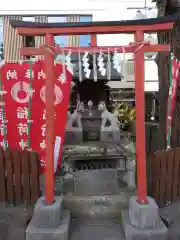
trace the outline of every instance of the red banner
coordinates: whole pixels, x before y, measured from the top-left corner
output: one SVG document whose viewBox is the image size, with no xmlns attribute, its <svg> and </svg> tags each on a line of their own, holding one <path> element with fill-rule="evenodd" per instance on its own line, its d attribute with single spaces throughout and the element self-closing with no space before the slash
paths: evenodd
<svg viewBox="0 0 180 240">
<path fill-rule="evenodd" d="M 31 131 L 31 139 L 35 139 L 32 142 L 32 148 L 39 152 L 40 160 L 43 168 L 45 164 L 45 156 L 44 152 L 46 147 L 45 141 L 46 131 L 46 123 L 45 118 L 46 120 L 45 103 L 45 81 L 44 62 L 39 60 L 38 65 L 38 74 L 37 79 L 38 79 L 35 90 L 36 91 L 32 100 L 32 116 L 33 122 L 36 121 L 32 126 Z M 55 133 L 57 141 L 60 140 L 60 144 L 59 148 L 60 152 L 59 156 L 61 156 L 64 137 L 64 132 L 66 123 L 67 111 L 68 113 L 69 95 L 72 76 L 67 70 L 65 73 L 66 81 L 61 81 L 60 79 L 61 73 L 63 76 L 62 65 L 56 64 L 54 68 L 56 79 L 55 86 L 55 90 L 54 88 L 56 98 L 55 101 Z"/>
<path fill-rule="evenodd" d="M 45 162 L 44 158 L 46 146 L 45 140 L 46 130 L 45 96 L 45 84 L 46 76 L 44 70 L 44 61 L 39 61 L 33 64 L 5 64 L 1 69 L 2 86 L 5 92 L 4 96 L 5 108 L 5 114 L 2 113 L 3 108 L 1 108 L 0 123 L 2 125 L 2 120 L 4 115 L 7 121 L 7 136 L 8 144 L 11 149 L 15 149 L 24 150 L 29 148 L 38 152 L 39 154 L 39 160 L 41 161 L 42 171 L 44 171 Z M 62 154 L 62 146 L 64 138 L 64 131 L 66 123 L 66 119 L 68 108 L 70 87 L 72 75 L 67 70 L 64 72 L 61 64 L 55 64 L 54 69 L 56 78 L 55 85 L 55 94 L 56 98 L 55 103 L 55 124 L 56 146 L 56 156 L 58 152 L 58 148 Z M 0 141 L 4 139 L 4 131 L 2 132 Z"/>
<path fill-rule="evenodd" d="M 7 138 L 9 146 L 12 149 L 17 148 L 15 149 L 24 150 L 28 148 L 28 121 L 27 123 L 28 117 L 28 109 L 29 95 L 28 91 L 30 90 L 28 81 L 29 81 L 28 77 L 29 73 L 29 66 L 26 64 L 21 65 L 16 63 L 6 64 L 2 67 L 1 72 L 2 80 L 2 84 L 6 94 L 4 94 L 5 109 L 7 124 Z M 32 66 L 35 67 L 35 65 Z M 34 81 L 33 84 L 34 86 Z"/>
<path fill-rule="evenodd" d="M 176 99 L 176 95 L 178 84 L 179 74 L 180 68 L 180 64 L 178 60 L 172 56 L 171 57 L 171 65 L 172 69 L 170 69 L 170 73 L 172 73 L 172 75 L 168 77 L 170 77 L 170 80 L 169 92 L 168 101 L 167 109 L 166 126 L 166 130 L 167 144 L 167 148 L 170 148 L 171 138 L 171 132 L 173 119 L 174 115 L 175 103 Z"/>
<path fill-rule="evenodd" d="M 172 122 L 174 114 L 175 103 L 176 99 L 176 95 L 178 84 L 178 80 L 180 68 L 180 64 L 179 61 L 176 61 L 178 60 L 174 58 L 172 61 L 172 84 L 173 84 L 172 88 L 173 86 L 172 91 L 172 100 L 171 115 L 171 124 L 172 126 Z"/>
</svg>

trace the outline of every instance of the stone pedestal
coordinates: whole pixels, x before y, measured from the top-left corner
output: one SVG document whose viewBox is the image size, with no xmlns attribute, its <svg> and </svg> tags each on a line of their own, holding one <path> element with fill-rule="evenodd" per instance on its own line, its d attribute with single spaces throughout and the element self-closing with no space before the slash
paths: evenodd
<svg viewBox="0 0 180 240">
<path fill-rule="evenodd" d="M 70 129 L 67 129 L 65 132 L 65 144 L 80 144 L 82 141 L 82 129 L 74 128 Z"/>
<path fill-rule="evenodd" d="M 148 197 L 148 202 L 150 203 L 146 205 L 142 205 L 137 202 L 137 197 L 132 197 L 129 202 L 129 211 L 122 212 L 122 220 L 125 236 L 127 240 L 136 240 L 134 239 L 141 240 L 148 239 L 156 240 L 154 239 L 161 240 L 165 240 L 167 236 L 167 229 L 164 224 L 160 218 L 158 210 L 158 207 L 156 203 L 152 198 Z"/>
<path fill-rule="evenodd" d="M 42 197 L 36 203 L 33 216 L 26 230 L 26 240 L 50 240 L 52 239 L 57 240 L 55 239 L 62 240 L 68 240 L 68 234 L 70 222 L 70 213 L 69 211 L 61 210 L 62 201 L 62 197 L 55 197 L 55 203 L 51 205 L 46 206 L 44 203 L 44 197 Z"/>
<path fill-rule="evenodd" d="M 116 142 L 120 141 L 120 134 L 119 129 L 113 129 L 106 127 L 108 128 L 104 128 L 103 130 L 101 129 L 100 135 L 100 139 L 101 141 L 110 142 Z"/>
<path fill-rule="evenodd" d="M 136 168 L 135 159 L 134 159 L 131 157 L 127 157 L 126 166 L 126 170 L 123 176 L 123 180 L 127 185 L 129 190 L 135 190 L 136 186 Z"/>
</svg>

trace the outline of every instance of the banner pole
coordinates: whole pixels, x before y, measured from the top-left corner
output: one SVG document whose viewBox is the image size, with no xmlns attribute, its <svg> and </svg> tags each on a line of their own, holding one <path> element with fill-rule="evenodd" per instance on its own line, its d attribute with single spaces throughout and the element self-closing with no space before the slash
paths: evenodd
<svg viewBox="0 0 180 240">
<path fill-rule="evenodd" d="M 2 78 L 1 73 L 2 69 L 0 67 L 0 89 L 1 95 L 0 93 L 1 97 L 2 111 L 2 122 L 3 126 L 4 142 L 4 148 L 6 149 L 8 148 L 7 135 L 7 128 L 6 124 L 7 120 L 6 122 L 5 110 L 4 95 L 3 97 L 4 93 L 2 83 Z"/>
<path fill-rule="evenodd" d="M 28 110 L 28 150 L 31 150 L 31 140 L 30 136 L 31 126 L 31 115 L 32 99 L 32 93 L 33 95 L 32 87 L 33 71 L 33 63 L 30 63 L 30 76 L 29 91 L 29 95 Z"/>
<path fill-rule="evenodd" d="M 45 167 L 45 202 L 48 206 L 49 205 L 53 204 L 54 200 L 54 149 L 55 131 L 54 110 L 55 95 L 54 90 L 55 83 L 54 66 L 54 54 L 52 53 L 48 50 L 46 50 L 44 56 L 45 54 L 45 72 L 47 77 L 45 86 L 46 86 L 45 94 L 46 114 L 46 140 Z M 54 36 L 51 34 L 46 34 L 45 37 L 46 44 L 52 46 L 54 45 Z"/>
</svg>

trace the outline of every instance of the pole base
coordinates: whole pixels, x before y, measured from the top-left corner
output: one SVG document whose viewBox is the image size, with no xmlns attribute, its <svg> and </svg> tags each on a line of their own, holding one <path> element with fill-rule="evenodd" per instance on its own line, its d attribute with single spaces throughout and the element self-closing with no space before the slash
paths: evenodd
<svg viewBox="0 0 180 240">
<path fill-rule="evenodd" d="M 34 211 L 34 215 L 36 216 L 38 227 L 53 228 L 55 228 L 59 226 L 60 224 L 60 216 L 62 207 L 62 198 L 60 197 L 55 197 L 55 202 L 51 205 L 45 205 L 45 197 L 40 197 L 42 198 L 39 198 L 35 206 Z"/>
<path fill-rule="evenodd" d="M 154 200 L 153 199 L 148 197 L 149 204 L 147 205 L 142 205 L 137 202 L 137 197 L 133 197 L 130 199 L 129 206 L 129 211 L 126 211 L 122 212 L 122 223 L 124 230 L 125 236 L 127 240 L 142 240 L 146 239 L 149 240 L 156 240 L 154 239 L 161 240 L 166 240 L 167 236 L 168 230 L 160 218 L 158 211 L 158 207 Z"/>
<path fill-rule="evenodd" d="M 30 222 L 26 230 L 26 240 L 68 240 L 69 238 L 70 220 L 70 212 L 67 210 L 62 210 L 60 220 L 60 224 L 58 227 L 54 228 L 48 228 L 38 227 L 38 220 L 36 216 L 37 212 L 35 212 L 33 217 Z"/>
<path fill-rule="evenodd" d="M 133 196 L 129 201 L 129 218 L 131 225 L 137 228 L 154 228 L 159 220 L 159 216 L 158 207 L 153 198 L 147 197 L 148 203 L 149 204 L 142 204 L 138 203 L 138 198 L 135 196 Z"/>
</svg>

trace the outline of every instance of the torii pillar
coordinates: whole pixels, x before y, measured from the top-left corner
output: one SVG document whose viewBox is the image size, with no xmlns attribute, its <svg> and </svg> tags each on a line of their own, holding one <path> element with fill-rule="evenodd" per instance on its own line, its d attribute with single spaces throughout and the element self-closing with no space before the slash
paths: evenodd
<svg viewBox="0 0 180 240">
<path fill-rule="evenodd" d="M 147 43 L 143 45 L 144 39 L 144 33 L 149 33 L 163 31 L 168 31 L 172 29 L 175 21 L 177 20 L 177 16 L 167 18 L 163 17 L 158 19 L 138 20 L 134 20 L 118 22 L 105 22 L 83 23 L 73 23 L 72 26 L 69 24 L 62 24 L 54 23 L 54 25 L 46 23 L 32 23 L 12 20 L 11 23 L 12 27 L 16 28 L 19 35 L 24 36 L 45 36 L 46 41 L 46 45 L 48 45 L 52 51 L 47 52 L 49 51 L 43 46 L 38 49 L 36 48 L 25 48 L 21 50 L 21 55 L 45 55 L 46 71 L 47 76 L 46 85 L 47 89 L 46 93 L 47 121 L 47 133 L 46 164 L 47 164 L 45 176 L 46 182 L 46 204 L 52 204 L 54 197 L 54 179 L 53 156 L 54 119 L 50 116 L 53 116 L 54 90 L 53 92 L 54 87 L 53 62 L 53 56 L 52 52 L 56 54 L 62 54 L 62 49 L 58 46 L 53 46 L 53 36 L 58 35 L 83 35 L 112 34 L 119 33 L 134 34 L 135 40 L 135 44 L 131 46 L 115 47 L 119 52 L 123 52 L 123 48 L 126 53 L 134 53 L 135 55 L 134 63 L 135 71 L 135 83 L 136 117 L 136 161 L 137 165 L 138 195 L 137 200 L 138 204 L 143 204 L 148 205 L 147 192 L 146 162 L 145 141 L 145 129 L 144 114 L 145 110 L 144 91 L 144 77 L 145 73 L 144 56 L 144 52 L 158 52 L 169 51 L 169 45 L 162 44 L 152 45 Z M 102 51 L 107 51 L 114 52 L 114 47 L 93 47 L 93 51 L 99 52 Z M 91 51 L 91 47 L 84 48 L 72 47 L 72 52 L 87 51 Z M 70 49 L 64 47 L 63 51 L 66 52 Z"/>
</svg>

